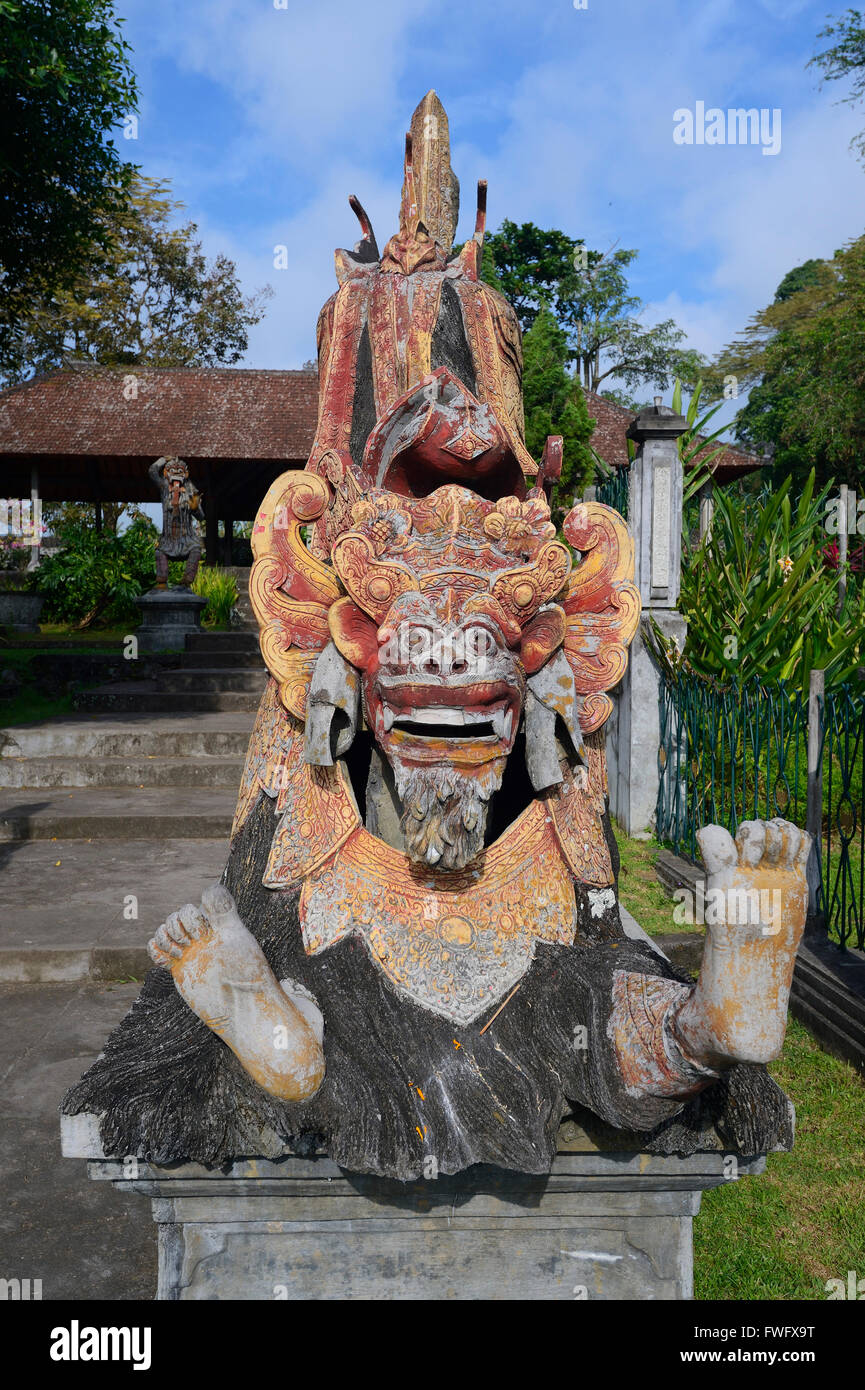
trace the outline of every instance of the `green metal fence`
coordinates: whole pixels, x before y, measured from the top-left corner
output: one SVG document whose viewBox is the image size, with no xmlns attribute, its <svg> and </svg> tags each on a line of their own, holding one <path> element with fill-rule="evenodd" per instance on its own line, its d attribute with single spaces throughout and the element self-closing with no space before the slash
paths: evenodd
<svg viewBox="0 0 865 1390">
<path fill-rule="evenodd" d="M 659 788 L 656 809 L 657 838 L 693 860 L 699 855 L 695 832 L 704 824 L 721 824 L 734 833 L 742 820 L 780 816 L 805 828 L 809 785 L 808 755 L 809 703 L 800 690 L 782 682 L 718 685 L 690 673 L 661 679 L 660 696 Z M 824 699 L 812 701 L 810 718 L 817 721 L 817 754 L 809 777 L 818 790 L 818 819 L 811 826 L 818 849 L 819 885 L 815 907 L 830 936 L 840 944 L 865 948 L 863 876 L 865 872 L 865 800 L 863 796 L 863 765 L 865 761 L 865 695 L 861 686 L 844 686 L 826 691 Z"/>
<path fill-rule="evenodd" d="M 628 498 L 629 468 L 623 467 L 617 467 L 604 481 L 598 484 L 596 494 L 598 501 L 615 509 L 627 520 L 628 514 Z"/>
</svg>

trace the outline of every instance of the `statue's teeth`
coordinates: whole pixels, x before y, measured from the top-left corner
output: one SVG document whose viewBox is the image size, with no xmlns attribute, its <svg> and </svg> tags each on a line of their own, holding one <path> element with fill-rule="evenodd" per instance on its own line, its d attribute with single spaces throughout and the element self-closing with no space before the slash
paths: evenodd
<svg viewBox="0 0 865 1390">
<path fill-rule="evenodd" d="M 392 727 L 394 723 L 394 714 L 393 710 L 384 705 L 382 710 L 383 718 L 383 724 L 384 732 L 388 732 Z"/>
</svg>

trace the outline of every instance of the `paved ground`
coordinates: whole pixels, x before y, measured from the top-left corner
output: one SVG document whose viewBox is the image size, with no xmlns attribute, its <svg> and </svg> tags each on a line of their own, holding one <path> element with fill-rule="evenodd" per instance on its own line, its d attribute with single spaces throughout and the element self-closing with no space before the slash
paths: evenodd
<svg viewBox="0 0 865 1390">
<path fill-rule="evenodd" d="M 202 889 L 221 876 L 228 854 L 227 840 L 180 839 L 163 843 L 146 840 L 78 839 L 62 841 L 8 842 L 0 845 L 0 882 L 5 907 L 0 935 L 0 982 L 80 980 L 92 973 L 105 978 L 139 977 L 150 965 L 145 944 L 166 916 L 186 902 L 199 900 Z"/>
<path fill-rule="evenodd" d="M 147 1198 L 124 1197 L 109 1184 L 88 1181 L 85 1162 L 60 1157 L 58 1106 L 63 1094 L 97 1056 L 107 1035 L 129 1008 L 138 991 L 138 985 L 57 985 L 0 986 L 3 1026 L 0 1032 L 0 1278 L 42 1279 L 42 1300 L 151 1300 L 156 1294 L 156 1238 Z"/>
</svg>

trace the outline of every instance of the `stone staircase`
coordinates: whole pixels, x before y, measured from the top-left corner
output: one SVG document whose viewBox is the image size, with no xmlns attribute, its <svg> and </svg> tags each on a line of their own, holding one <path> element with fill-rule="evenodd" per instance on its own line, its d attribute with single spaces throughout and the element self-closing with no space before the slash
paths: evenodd
<svg viewBox="0 0 865 1390">
<path fill-rule="evenodd" d="M 226 633 L 200 633 L 189 635 L 178 666 L 161 669 L 151 680 L 114 682 L 92 688 L 76 697 L 75 704 L 78 710 L 105 713 L 159 713 L 169 710 L 173 712 L 256 711 L 266 682 L 266 671 L 259 651 L 257 633 L 242 629 Z"/>
<path fill-rule="evenodd" d="M 0 925 L 0 981 L 58 981 L 139 977 L 150 967 L 145 944 L 166 915 L 199 895 L 222 871 L 247 744 L 266 677 L 254 631 L 191 635 L 177 668 L 160 670 L 152 681 L 110 683 L 83 693 L 74 716 L 0 730 L 0 897 L 8 907 Z"/>
</svg>

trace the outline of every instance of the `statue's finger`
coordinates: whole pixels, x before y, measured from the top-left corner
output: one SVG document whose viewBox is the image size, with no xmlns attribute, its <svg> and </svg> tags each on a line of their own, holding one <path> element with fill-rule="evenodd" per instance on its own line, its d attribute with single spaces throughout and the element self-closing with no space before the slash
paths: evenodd
<svg viewBox="0 0 865 1390">
<path fill-rule="evenodd" d="M 781 863 L 784 846 L 786 838 L 781 827 L 783 823 L 776 821 L 770 821 L 766 823 L 765 830 L 764 862 L 774 867 Z"/>
<path fill-rule="evenodd" d="M 214 925 L 221 919 L 237 914 L 236 904 L 231 894 L 221 882 L 215 882 L 207 887 L 202 894 L 201 905 L 203 911 Z"/>
<path fill-rule="evenodd" d="M 785 868 L 792 868 L 797 861 L 802 837 L 802 831 L 792 823 L 781 818 L 776 818 L 770 823 L 777 828 L 782 840 L 780 859 L 781 866 Z"/>
<path fill-rule="evenodd" d="M 734 841 L 728 831 L 723 827 L 715 825 L 708 825 L 697 831 L 697 838 L 702 858 L 708 873 L 713 874 L 734 866 L 736 862 L 736 849 Z"/>
<path fill-rule="evenodd" d="M 759 864 L 764 854 L 766 835 L 766 826 L 764 821 L 760 820 L 742 821 L 739 826 L 736 835 L 736 844 L 739 856 L 739 862 L 742 867 L 753 868 Z"/>
<path fill-rule="evenodd" d="M 180 959 L 183 953 L 183 948 L 172 936 L 168 930 L 168 924 L 164 923 L 157 931 L 154 938 L 154 942 L 164 953 L 173 958 Z"/>
</svg>

